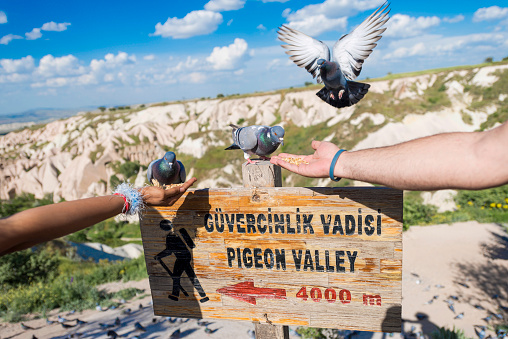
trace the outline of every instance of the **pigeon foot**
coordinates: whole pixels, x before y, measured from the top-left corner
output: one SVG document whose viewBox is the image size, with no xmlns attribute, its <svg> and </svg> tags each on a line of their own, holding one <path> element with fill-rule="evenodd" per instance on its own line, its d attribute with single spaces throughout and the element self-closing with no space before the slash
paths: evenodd
<svg viewBox="0 0 508 339">
<path fill-rule="evenodd" d="M 339 100 L 341 100 L 343 95 L 345 91 L 344 90 L 340 90 L 338 94 L 339 98 Z"/>
<path fill-rule="evenodd" d="M 330 98 L 333 100 L 335 100 L 335 97 L 333 93 L 331 91 L 330 94 Z"/>
</svg>

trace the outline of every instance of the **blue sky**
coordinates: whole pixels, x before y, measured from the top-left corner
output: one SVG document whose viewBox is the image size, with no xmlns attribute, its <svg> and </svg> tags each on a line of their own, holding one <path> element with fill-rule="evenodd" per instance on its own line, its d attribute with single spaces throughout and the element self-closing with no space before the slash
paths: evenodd
<svg viewBox="0 0 508 339">
<path fill-rule="evenodd" d="M 331 47 L 336 40 L 353 29 L 385 0 L 329 0 L 323 1 L 271 0 L 151 1 L 143 4 L 138 1 L 29 1 L 0 1 L 0 114 L 13 113 L 40 107 L 67 108 L 124 105 L 206 97 L 214 97 L 219 93 L 228 94 L 270 90 L 299 85 L 313 80 L 311 75 L 291 62 L 277 39 L 277 27 L 286 24 L 327 43 Z M 374 51 L 366 61 L 359 79 L 383 76 L 389 72 L 396 73 L 457 65 L 480 63 L 489 56 L 499 60 L 508 55 L 508 8 L 505 1 L 461 1 L 460 6 L 451 1 L 395 1 L 391 2 L 391 17 L 386 30 Z"/>
</svg>

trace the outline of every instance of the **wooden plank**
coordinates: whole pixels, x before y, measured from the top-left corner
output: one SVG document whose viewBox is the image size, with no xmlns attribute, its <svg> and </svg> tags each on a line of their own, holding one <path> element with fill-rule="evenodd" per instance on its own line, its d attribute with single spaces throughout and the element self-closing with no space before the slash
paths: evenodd
<svg viewBox="0 0 508 339">
<path fill-rule="evenodd" d="M 174 206 L 149 208 L 141 220 L 141 230 L 155 313 L 158 315 L 232 319 L 282 325 L 294 325 L 375 331 L 400 332 L 402 260 L 402 191 L 385 188 L 254 188 L 188 190 Z"/>
</svg>

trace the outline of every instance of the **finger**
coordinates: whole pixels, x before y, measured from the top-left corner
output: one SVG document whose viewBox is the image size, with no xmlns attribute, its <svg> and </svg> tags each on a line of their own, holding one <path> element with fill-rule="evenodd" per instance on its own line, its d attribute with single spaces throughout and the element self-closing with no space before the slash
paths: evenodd
<svg viewBox="0 0 508 339">
<path fill-rule="evenodd" d="M 192 178 L 186 181 L 179 189 L 179 191 L 183 193 L 184 192 L 198 180 L 194 177 L 192 177 Z"/>
<path fill-rule="evenodd" d="M 318 150 L 316 149 L 320 146 L 321 142 L 322 141 L 313 140 L 312 143 L 312 147 L 314 150 Z"/>
</svg>

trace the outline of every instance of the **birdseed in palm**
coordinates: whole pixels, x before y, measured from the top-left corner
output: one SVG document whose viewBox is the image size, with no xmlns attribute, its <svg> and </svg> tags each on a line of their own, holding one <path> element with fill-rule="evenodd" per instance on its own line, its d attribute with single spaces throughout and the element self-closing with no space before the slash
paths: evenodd
<svg viewBox="0 0 508 339">
<path fill-rule="evenodd" d="M 303 163 L 304 164 L 308 164 L 310 163 L 306 161 L 301 158 L 288 157 L 286 158 L 281 158 L 285 161 L 289 163 L 294 164 L 298 166 Z"/>
<path fill-rule="evenodd" d="M 176 184 L 164 185 L 166 184 L 161 185 L 156 179 L 152 179 L 152 182 L 153 186 L 158 187 L 160 187 L 166 190 L 176 187 L 180 187 L 184 185 L 184 183 Z"/>
</svg>

